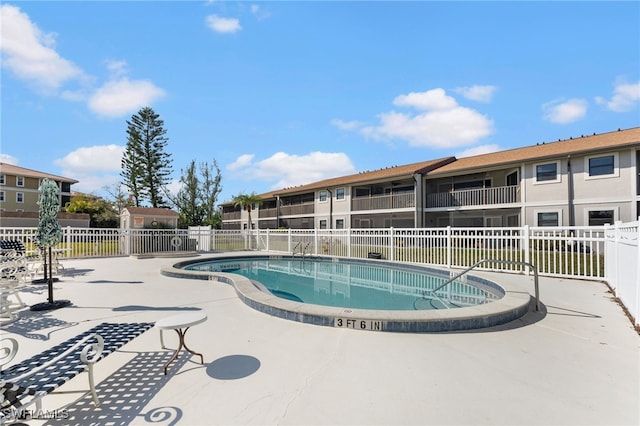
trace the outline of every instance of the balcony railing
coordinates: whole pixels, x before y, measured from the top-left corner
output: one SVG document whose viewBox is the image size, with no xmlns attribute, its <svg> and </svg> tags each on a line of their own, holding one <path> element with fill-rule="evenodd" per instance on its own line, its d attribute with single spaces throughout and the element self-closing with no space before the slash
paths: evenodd
<svg viewBox="0 0 640 426">
<path fill-rule="evenodd" d="M 520 188 L 518 184 L 511 186 L 505 186 L 492 188 L 470 189 L 438 193 L 427 194 L 427 208 L 470 206 L 476 206 L 502 204 L 516 203 L 520 201 Z"/>
<path fill-rule="evenodd" d="M 282 216 L 312 214 L 314 213 L 314 203 L 305 203 L 307 204 L 302 204 L 288 205 L 280 206 L 280 216 Z"/>
<path fill-rule="evenodd" d="M 274 206 L 274 208 L 263 208 L 261 207 L 258 212 L 258 217 L 261 218 L 275 218 L 277 215 L 277 210 Z"/>
<path fill-rule="evenodd" d="M 412 193 L 408 193 L 404 194 L 386 195 L 368 197 L 352 198 L 352 211 L 375 210 L 390 209 L 415 208 L 415 195 Z"/>
<path fill-rule="evenodd" d="M 237 220 L 241 218 L 241 212 L 239 211 L 235 211 L 231 212 L 223 212 L 222 217 L 223 220 Z"/>
</svg>

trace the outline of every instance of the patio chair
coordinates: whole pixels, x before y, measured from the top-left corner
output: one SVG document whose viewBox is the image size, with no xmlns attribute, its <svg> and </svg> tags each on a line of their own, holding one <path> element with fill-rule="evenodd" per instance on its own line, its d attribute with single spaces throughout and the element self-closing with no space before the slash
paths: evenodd
<svg viewBox="0 0 640 426">
<path fill-rule="evenodd" d="M 131 340 L 152 327 L 154 323 L 102 323 L 94 328 L 30 358 L 5 370 L 0 370 L 0 424 L 18 418 L 28 417 L 25 410 L 32 405 L 36 405 L 36 410 L 40 411 L 43 397 L 52 393 L 66 393 L 55 390 L 63 384 L 85 371 L 88 373 L 89 391 L 96 407 L 101 405 L 96 392 L 93 369 L 96 363 Z M 18 342 L 13 338 L 0 339 L 6 345 L 0 353 L 0 369 L 11 361 L 18 349 Z"/>
</svg>

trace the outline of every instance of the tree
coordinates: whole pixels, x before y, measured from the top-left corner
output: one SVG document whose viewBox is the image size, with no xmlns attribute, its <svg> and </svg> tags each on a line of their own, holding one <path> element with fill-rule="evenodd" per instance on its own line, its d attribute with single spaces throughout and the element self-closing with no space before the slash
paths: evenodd
<svg viewBox="0 0 640 426">
<path fill-rule="evenodd" d="M 107 201 L 111 203 L 119 218 L 124 208 L 134 206 L 134 202 L 133 197 L 122 190 L 122 183 L 118 183 L 111 186 L 106 186 L 102 188 L 113 198 Z"/>
<path fill-rule="evenodd" d="M 220 170 L 215 159 L 214 158 L 212 166 L 205 162 L 200 164 L 200 172 L 202 176 L 202 203 L 205 213 L 204 223 L 215 228 L 220 220 L 219 216 L 219 212 L 216 211 L 216 202 L 218 197 L 222 190 L 221 181 L 222 179 Z"/>
<path fill-rule="evenodd" d="M 253 229 L 251 215 L 252 207 L 254 204 L 258 205 L 262 204 L 262 199 L 253 192 L 250 194 L 240 194 L 233 197 L 234 207 L 244 207 L 248 214 L 248 228 L 249 230 Z M 252 241 L 250 237 L 248 247 L 250 250 L 252 247 Z"/>
<path fill-rule="evenodd" d="M 221 180 L 220 171 L 215 160 L 211 166 L 205 161 L 197 167 L 194 159 L 186 169 L 182 171 L 182 175 L 180 179 L 182 186 L 176 196 L 172 198 L 169 194 L 167 195 L 171 200 L 181 216 L 181 221 L 185 226 L 216 225 L 216 215 L 215 206 L 218 196 L 222 189 L 220 184 Z"/>
<path fill-rule="evenodd" d="M 182 185 L 173 201 L 180 215 L 181 222 L 186 226 L 199 226 L 203 224 L 204 216 L 204 208 L 200 202 L 201 198 L 201 190 L 194 160 L 193 159 L 186 170 L 182 171 L 182 175 L 180 181 Z"/>
<path fill-rule="evenodd" d="M 144 201 L 148 201 L 154 208 L 166 206 L 166 202 L 162 196 L 169 181 L 172 171 L 172 162 L 171 155 L 165 151 L 168 140 L 165 136 L 166 131 L 163 127 L 164 123 L 151 107 L 144 107 L 127 122 L 127 143 L 121 163 L 122 168 L 121 175 L 124 179 L 123 184 L 129 191 L 133 198 L 135 206 L 140 206 Z"/>
<path fill-rule="evenodd" d="M 65 206 L 65 210 L 69 213 L 85 213 L 90 215 L 90 227 L 105 228 L 115 228 L 119 226 L 119 215 L 115 210 L 113 204 L 106 200 L 100 197 L 84 194 L 73 196 L 70 202 Z"/>
<path fill-rule="evenodd" d="M 252 230 L 252 222 L 251 213 L 253 205 L 262 205 L 262 199 L 253 192 L 250 194 L 240 194 L 233 197 L 234 206 L 237 207 L 239 206 L 244 208 L 248 214 L 248 228 Z"/>
</svg>

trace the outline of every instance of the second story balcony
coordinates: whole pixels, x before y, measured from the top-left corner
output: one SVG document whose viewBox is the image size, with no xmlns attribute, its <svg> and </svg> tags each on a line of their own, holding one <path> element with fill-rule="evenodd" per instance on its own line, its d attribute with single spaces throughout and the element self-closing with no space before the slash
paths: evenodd
<svg viewBox="0 0 640 426">
<path fill-rule="evenodd" d="M 520 186 L 517 185 L 499 187 L 456 190 L 445 192 L 427 194 L 427 208 L 457 207 L 472 206 L 479 206 L 496 205 L 516 203 L 520 202 Z"/>
<path fill-rule="evenodd" d="M 288 205 L 284 205 L 280 206 L 279 210 L 280 216 L 299 215 L 306 215 L 313 214 L 315 210 L 315 206 L 313 202 L 309 203 L 295 204 Z"/>
<path fill-rule="evenodd" d="M 415 193 L 401 193 L 403 194 L 381 195 L 366 197 L 356 197 L 352 199 L 351 207 L 352 211 L 376 210 L 391 209 L 415 208 Z"/>
<path fill-rule="evenodd" d="M 275 218 L 277 215 L 277 208 L 274 207 L 270 208 L 266 208 L 260 207 L 258 211 L 258 217 L 261 218 Z"/>
<path fill-rule="evenodd" d="M 222 220 L 239 220 L 241 217 L 241 213 L 240 209 L 235 211 L 223 211 L 222 216 Z"/>
</svg>

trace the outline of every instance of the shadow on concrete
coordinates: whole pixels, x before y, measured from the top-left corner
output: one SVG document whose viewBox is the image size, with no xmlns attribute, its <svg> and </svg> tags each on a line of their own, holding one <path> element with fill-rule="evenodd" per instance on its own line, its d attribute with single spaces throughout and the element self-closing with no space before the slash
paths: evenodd
<svg viewBox="0 0 640 426">
<path fill-rule="evenodd" d="M 261 363 L 257 358 L 247 355 L 232 355 L 220 358 L 208 364 L 206 370 L 208 375 L 213 378 L 221 380 L 234 380 L 243 378 L 255 373 L 260 367 Z"/>
<path fill-rule="evenodd" d="M 548 305 L 546 305 L 554 311 L 548 312 L 549 315 L 555 315 L 574 316 L 578 317 L 597 318 L 601 318 L 601 316 L 584 312 Z"/>
<path fill-rule="evenodd" d="M 18 315 L 17 319 L 11 323 L 0 328 L 2 331 L 14 333 L 30 339 L 46 341 L 50 339 L 52 334 L 57 331 L 77 325 L 79 322 L 68 322 L 54 318 L 47 314 L 42 315 L 42 312 L 35 313 L 31 311 L 21 311 Z M 36 333 L 36 331 L 52 329 L 56 329 L 43 333 Z"/>
<path fill-rule="evenodd" d="M 94 269 L 88 269 L 70 268 L 66 268 L 59 271 L 58 275 L 65 277 L 71 277 L 82 276 L 86 275 L 90 272 L 94 272 Z"/>
<path fill-rule="evenodd" d="M 95 387 L 101 406 L 96 408 L 89 393 L 78 400 L 65 407 L 65 418 L 48 420 L 45 425 L 83 426 L 88 425 L 124 425 L 161 422 L 168 425 L 176 425 L 182 417 L 182 411 L 176 407 L 156 407 L 143 411 L 149 402 L 167 383 L 174 375 L 163 375 L 164 364 L 171 358 L 173 351 L 163 352 L 137 352 L 134 358 Z M 183 353 L 172 364 L 172 370 L 177 371 L 189 360 L 189 354 Z"/>
<path fill-rule="evenodd" d="M 179 312 L 186 311 L 200 311 L 202 308 L 194 307 L 178 307 L 174 306 L 158 307 L 139 305 L 126 305 L 123 306 L 112 308 L 112 311 L 117 312 L 140 311 L 175 311 Z"/>
<path fill-rule="evenodd" d="M 142 284 L 145 282 L 141 281 L 124 281 L 104 280 L 94 280 L 90 281 L 87 281 L 88 284 Z"/>
</svg>

